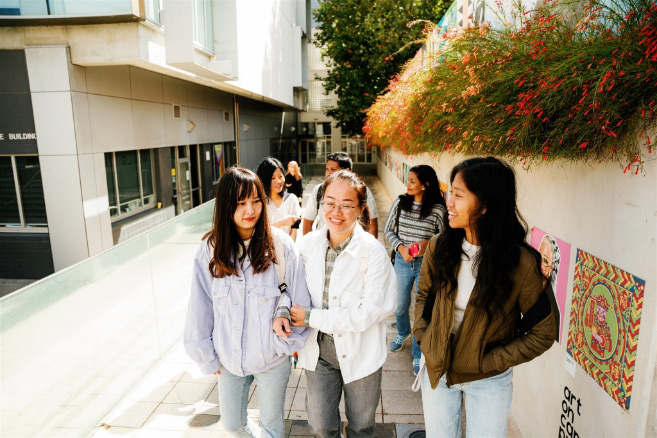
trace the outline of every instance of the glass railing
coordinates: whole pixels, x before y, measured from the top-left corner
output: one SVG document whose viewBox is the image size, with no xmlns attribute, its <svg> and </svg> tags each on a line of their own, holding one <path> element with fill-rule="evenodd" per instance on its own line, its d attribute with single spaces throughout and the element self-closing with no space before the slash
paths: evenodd
<svg viewBox="0 0 657 438">
<path fill-rule="evenodd" d="M 204 232 L 210 229 L 214 202 L 210 201 L 142 235 L 0 299 L 0 435 L 8 437 L 85 436 L 182 336 L 194 255 Z"/>
</svg>

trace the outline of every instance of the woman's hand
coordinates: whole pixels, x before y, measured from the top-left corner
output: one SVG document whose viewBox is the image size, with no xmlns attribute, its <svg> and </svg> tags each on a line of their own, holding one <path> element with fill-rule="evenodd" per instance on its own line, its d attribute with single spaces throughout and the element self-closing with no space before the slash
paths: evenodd
<svg viewBox="0 0 657 438">
<path fill-rule="evenodd" d="M 409 254 L 409 248 L 402 244 L 397 247 L 397 250 L 400 254 L 404 260 L 404 261 L 408 263 L 412 261 L 415 258 Z"/>
<path fill-rule="evenodd" d="M 290 322 L 287 318 L 283 317 L 279 317 L 274 319 L 272 326 L 273 329 L 279 337 L 284 338 L 288 338 L 292 332 L 290 326 Z"/>
<path fill-rule="evenodd" d="M 297 327 L 304 327 L 304 322 L 305 312 L 306 308 L 295 304 L 291 307 L 290 312 L 292 326 Z"/>
<path fill-rule="evenodd" d="M 292 215 L 288 215 L 273 224 L 276 227 L 291 226 L 298 220 L 302 218 L 299 216 Z"/>
</svg>

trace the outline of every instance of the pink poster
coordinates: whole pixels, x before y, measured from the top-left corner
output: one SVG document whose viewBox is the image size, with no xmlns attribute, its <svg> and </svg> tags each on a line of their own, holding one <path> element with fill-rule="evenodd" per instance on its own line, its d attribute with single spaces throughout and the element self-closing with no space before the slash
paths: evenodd
<svg viewBox="0 0 657 438">
<path fill-rule="evenodd" d="M 570 244 L 563 241 L 539 229 L 534 227 L 531 232 L 531 245 L 541 253 L 541 269 L 544 275 L 548 277 L 553 289 L 558 307 L 560 312 L 559 343 L 562 343 L 562 331 L 564 323 L 564 316 L 566 308 L 567 281 L 570 257 Z"/>
</svg>

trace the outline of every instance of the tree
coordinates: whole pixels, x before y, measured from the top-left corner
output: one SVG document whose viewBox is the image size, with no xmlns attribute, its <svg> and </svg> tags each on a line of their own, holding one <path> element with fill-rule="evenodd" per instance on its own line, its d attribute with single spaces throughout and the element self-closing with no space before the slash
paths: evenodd
<svg viewBox="0 0 657 438">
<path fill-rule="evenodd" d="M 337 106 L 327 111 L 327 115 L 333 117 L 346 134 L 361 134 L 365 116 L 364 111 L 373 104 L 377 95 L 386 88 L 391 78 L 399 72 L 406 61 L 413 57 L 423 42 L 423 31 L 425 26 L 421 23 L 409 27 L 410 21 L 425 20 L 436 22 L 441 18 L 449 5 L 448 0 L 321 0 L 319 8 L 314 11 L 315 20 L 319 23 L 315 43 L 320 48 L 328 70 L 324 83 L 325 94 L 335 91 L 337 98 Z"/>
</svg>

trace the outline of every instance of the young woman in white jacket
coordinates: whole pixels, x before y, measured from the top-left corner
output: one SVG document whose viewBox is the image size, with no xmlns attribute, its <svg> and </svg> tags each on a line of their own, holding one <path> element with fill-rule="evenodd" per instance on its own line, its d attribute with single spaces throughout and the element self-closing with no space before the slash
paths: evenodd
<svg viewBox="0 0 657 438">
<path fill-rule="evenodd" d="M 318 438 L 340 437 L 340 416 L 338 408 L 342 392 L 345 396 L 345 412 L 348 420 L 347 437 L 373 437 L 376 408 L 380 399 L 382 371 L 387 352 L 385 319 L 394 312 L 397 296 L 395 274 L 389 257 L 383 245 L 363 229 L 359 222 L 368 224 L 367 194 L 364 183 L 352 171 L 342 170 L 330 176 L 324 183 L 321 206 L 325 221 L 324 227 L 305 236 L 299 245 L 306 268 L 306 277 L 312 303 L 311 309 L 295 305 L 291 309 L 292 326 L 305 326 L 313 329 L 307 342 L 299 352 L 299 365 L 306 370 L 307 382 L 306 409 L 309 423 Z"/>
</svg>

